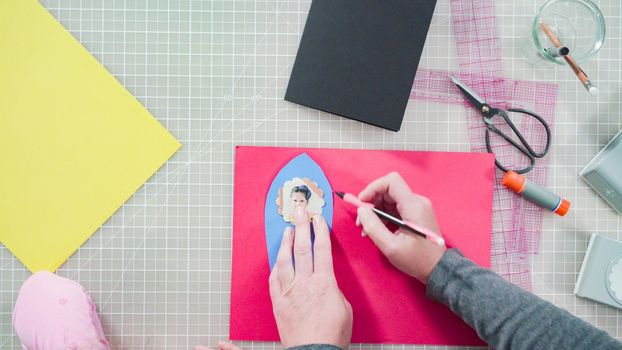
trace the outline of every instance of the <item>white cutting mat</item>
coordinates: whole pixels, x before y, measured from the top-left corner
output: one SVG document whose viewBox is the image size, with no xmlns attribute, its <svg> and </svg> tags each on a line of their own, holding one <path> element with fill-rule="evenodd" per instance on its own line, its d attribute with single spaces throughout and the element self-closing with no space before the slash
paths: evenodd
<svg viewBox="0 0 622 350">
<path fill-rule="evenodd" d="M 232 209 L 233 151 L 235 144 L 260 145 L 453 151 L 470 150 L 463 107 L 411 100 L 400 133 L 394 133 L 285 102 L 283 97 L 311 0 L 222 0 L 218 1 L 116 0 L 43 0 L 43 4 L 183 143 L 183 148 L 57 272 L 81 283 L 88 289 L 99 307 L 106 334 L 115 349 L 188 349 L 199 343 L 212 345 L 228 336 L 228 323 Z M 616 0 L 599 1 L 607 23 L 607 38 L 599 56 L 583 67 L 602 92 L 590 98 L 567 67 L 531 67 L 520 57 L 520 39 L 525 35 L 532 15 L 543 0 L 496 1 L 506 76 L 518 79 L 556 81 L 560 83 L 549 186 L 573 201 L 573 207 L 566 219 L 547 215 L 545 219 L 541 254 L 534 259 L 534 291 L 622 340 L 622 312 L 571 295 L 590 233 L 597 232 L 622 240 L 622 220 L 578 178 L 578 172 L 622 126 L 620 93 L 622 86 L 622 4 Z M 20 349 L 18 339 L 12 334 L 11 308 L 21 284 L 30 275 L 3 246 L 0 250 L 0 349 Z M 456 65 L 448 0 L 439 0 L 420 66 L 425 68 L 456 69 Z M 274 343 L 241 343 L 246 348 L 277 348 Z M 385 348 L 415 348 L 408 346 L 381 346 Z M 353 345 L 357 349 L 382 347 Z"/>
</svg>

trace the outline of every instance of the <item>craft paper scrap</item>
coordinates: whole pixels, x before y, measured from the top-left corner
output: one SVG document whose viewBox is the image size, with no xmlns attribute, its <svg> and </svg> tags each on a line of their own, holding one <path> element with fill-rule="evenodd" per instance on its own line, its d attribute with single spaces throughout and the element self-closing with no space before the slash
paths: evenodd
<svg viewBox="0 0 622 350">
<path fill-rule="evenodd" d="M 295 207 L 301 206 L 305 207 L 311 216 L 320 215 L 324 218 L 330 229 L 332 225 L 333 211 L 333 198 L 331 186 L 319 165 L 312 160 L 308 155 L 303 153 L 290 161 L 280 170 L 272 182 L 268 191 L 264 210 L 265 214 L 265 228 L 267 249 L 269 257 L 270 269 L 274 267 L 285 227 L 292 225 Z"/>
<path fill-rule="evenodd" d="M 400 129 L 408 101 L 408 96 L 416 73 L 436 4 L 436 0 L 417 1 L 403 0 L 387 2 L 382 0 L 360 0 L 356 1 L 312 1 L 285 95 L 285 100 L 395 131 Z"/>
<path fill-rule="evenodd" d="M 305 154 L 320 167 L 333 190 L 357 194 L 371 181 L 392 171 L 398 171 L 415 192 L 421 193 L 432 200 L 441 230 L 449 245 L 460 249 L 465 255 L 484 267 L 490 267 L 492 198 L 494 171 L 494 155 L 486 153 L 455 153 L 260 147 L 240 147 L 236 148 L 235 160 L 230 338 L 236 340 L 275 341 L 279 339 L 268 290 L 268 279 L 270 272 L 269 255 L 266 246 L 266 237 L 273 234 L 266 232 L 264 206 L 257 204 L 265 202 L 274 179 L 294 159 Z M 484 345 L 473 330 L 443 305 L 426 298 L 424 285 L 400 272 L 391 265 L 368 238 L 361 237 L 360 228 L 355 226 L 356 210 L 341 200 L 333 200 L 331 241 L 335 273 L 340 288 L 353 307 L 354 321 L 352 341 L 358 343 L 397 343 L 451 345 Z M 283 198 L 289 193 L 289 200 L 309 198 L 307 206 L 312 206 L 312 196 L 300 196 L 298 190 L 289 190 L 284 181 Z M 325 201 L 330 194 L 319 179 L 311 179 L 306 184 L 315 182 L 324 193 Z M 288 174 L 284 179 L 297 174 Z"/>
<path fill-rule="evenodd" d="M 31 271 L 45 270 L 54 271 L 94 233 L 180 146 L 171 134 L 76 40 L 35 0 L 1 0 L 0 5 L 0 72 L 0 163 L 3 169 L 0 173 L 0 241 Z"/>
</svg>

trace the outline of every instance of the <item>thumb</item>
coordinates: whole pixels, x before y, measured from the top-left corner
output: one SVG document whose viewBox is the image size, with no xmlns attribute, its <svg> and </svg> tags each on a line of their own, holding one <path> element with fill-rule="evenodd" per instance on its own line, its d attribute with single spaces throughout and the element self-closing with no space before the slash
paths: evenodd
<svg viewBox="0 0 622 350">
<path fill-rule="evenodd" d="M 373 212 L 371 208 L 365 207 L 359 207 L 357 211 L 358 215 L 358 219 L 361 224 L 366 235 L 368 235 L 383 254 L 387 255 L 393 245 L 395 238 L 394 234 L 390 231 L 387 228 L 382 222 L 378 216 Z"/>
</svg>

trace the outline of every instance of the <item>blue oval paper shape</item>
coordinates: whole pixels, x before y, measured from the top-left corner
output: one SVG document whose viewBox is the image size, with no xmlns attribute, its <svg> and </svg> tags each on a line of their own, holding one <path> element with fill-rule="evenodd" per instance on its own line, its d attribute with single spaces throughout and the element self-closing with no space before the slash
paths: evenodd
<svg viewBox="0 0 622 350">
<path fill-rule="evenodd" d="M 286 182 L 296 177 L 303 178 L 307 178 L 316 183 L 323 191 L 325 204 L 322 210 L 322 216 L 326 221 L 329 227 L 332 228 L 333 210 L 333 198 L 332 189 L 323 171 L 316 162 L 305 153 L 303 153 L 290 161 L 282 168 L 274 179 L 270 187 L 266 198 L 265 209 L 265 227 L 266 241 L 270 267 L 271 271 L 275 263 L 285 228 L 289 225 L 278 212 L 277 198 L 279 194 L 279 190 Z"/>
</svg>

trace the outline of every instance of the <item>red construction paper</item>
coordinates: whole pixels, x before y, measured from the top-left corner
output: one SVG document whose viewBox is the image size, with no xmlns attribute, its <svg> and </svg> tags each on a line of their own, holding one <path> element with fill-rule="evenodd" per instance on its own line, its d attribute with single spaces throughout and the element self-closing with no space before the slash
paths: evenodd
<svg viewBox="0 0 622 350">
<path fill-rule="evenodd" d="M 490 268 L 491 219 L 494 166 L 494 156 L 486 153 L 456 153 L 255 147 L 237 146 L 235 159 L 234 204 L 231 304 L 230 315 L 230 338 L 234 340 L 279 341 L 279 337 L 270 301 L 268 278 L 270 273 L 264 228 L 264 202 L 271 182 L 281 168 L 297 155 L 306 152 L 323 170 L 334 190 L 357 194 L 371 181 L 392 171 L 399 172 L 415 192 L 425 195 L 432 200 L 441 230 L 449 245 L 460 249 L 462 253 L 483 267 Z M 356 210 L 341 200 L 335 200 L 333 224 L 331 235 L 335 273 L 339 286 L 352 306 L 354 317 L 352 343 L 392 343 L 454 345 L 484 345 L 474 331 L 445 306 L 426 297 L 424 285 L 394 268 L 368 238 L 361 237 L 359 228 L 355 226 Z"/>
</svg>

